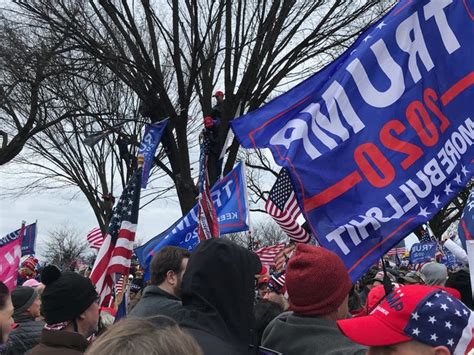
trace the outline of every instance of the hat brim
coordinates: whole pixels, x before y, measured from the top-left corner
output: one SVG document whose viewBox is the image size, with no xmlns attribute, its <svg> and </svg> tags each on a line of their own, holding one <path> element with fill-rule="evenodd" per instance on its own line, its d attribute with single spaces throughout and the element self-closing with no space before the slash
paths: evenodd
<svg viewBox="0 0 474 355">
<path fill-rule="evenodd" d="M 396 344 L 412 340 L 412 338 L 393 329 L 372 315 L 365 316 L 349 319 L 341 320 L 337 321 L 337 324 L 342 333 L 354 342 L 360 344 L 367 346 L 384 346 Z"/>
</svg>

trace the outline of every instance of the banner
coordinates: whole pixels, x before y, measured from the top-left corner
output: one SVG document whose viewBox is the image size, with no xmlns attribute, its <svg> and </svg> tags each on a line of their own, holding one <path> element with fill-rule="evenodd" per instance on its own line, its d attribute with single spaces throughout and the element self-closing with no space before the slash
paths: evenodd
<svg viewBox="0 0 474 355">
<path fill-rule="evenodd" d="M 22 239 L 21 250 L 21 256 L 28 255 L 35 255 L 35 247 L 37 232 L 37 227 L 36 222 L 31 224 L 24 227 L 24 235 Z M 4 241 L 17 239 L 22 229 L 19 229 L 10 233 L 1 239 Z"/>
<path fill-rule="evenodd" d="M 0 240 L 0 280 L 7 286 L 10 291 L 16 287 L 18 273 L 18 269 L 21 257 L 21 245 L 23 237 L 24 229 L 23 227 L 18 234 L 14 235 L 10 234 Z"/>
<path fill-rule="evenodd" d="M 435 259 L 435 256 L 437 248 L 437 242 L 429 242 L 427 243 L 416 243 L 411 247 L 409 259 L 410 260 L 410 264 L 414 265 L 415 264 L 419 264 L 430 261 Z"/>
<path fill-rule="evenodd" d="M 221 235 L 248 230 L 248 213 L 246 183 L 244 164 L 239 163 L 229 174 L 215 184 L 211 190 L 211 194 L 217 213 Z M 197 227 L 197 221 L 198 205 L 195 205 L 191 211 L 186 215 L 173 224 L 170 228 L 155 237 L 142 246 L 138 247 L 134 251 L 141 265 L 146 267 L 148 256 L 166 245 L 171 245 L 180 247 L 191 250 L 198 244 Z"/>
<path fill-rule="evenodd" d="M 150 124 L 146 126 L 142 141 L 139 148 L 138 155 L 144 155 L 144 161 L 142 177 L 142 188 L 146 188 L 151 168 L 153 167 L 153 161 L 157 147 L 160 141 L 165 128 L 168 122 L 168 118 L 158 123 Z"/>
<path fill-rule="evenodd" d="M 400 2 L 385 16 L 371 27 L 339 58 L 319 72 L 257 110 L 231 122 L 234 133 L 244 148 L 270 148 L 276 163 L 289 169 L 300 206 L 320 245 L 337 253 L 344 262 L 353 281 L 359 279 L 372 264 L 417 226 L 430 219 L 467 184 L 473 173 L 469 165 L 473 158 L 474 124 L 474 42 L 472 38 L 474 23 L 472 2 L 455 1 L 421 0 Z"/>
</svg>

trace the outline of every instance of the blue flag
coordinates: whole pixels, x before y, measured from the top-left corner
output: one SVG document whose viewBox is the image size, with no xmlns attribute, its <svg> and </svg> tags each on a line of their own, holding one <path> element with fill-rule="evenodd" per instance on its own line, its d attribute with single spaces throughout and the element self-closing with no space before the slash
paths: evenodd
<svg viewBox="0 0 474 355">
<path fill-rule="evenodd" d="M 337 253 L 344 262 L 353 281 L 361 277 L 368 268 L 415 227 L 430 219 L 467 184 L 473 174 L 468 165 L 473 157 L 474 125 L 474 51 L 472 9 L 462 1 L 421 0 L 400 2 L 378 22 L 366 30 L 346 52 L 324 69 L 264 106 L 233 121 L 230 125 L 244 148 L 270 148 L 276 163 L 289 169 L 300 207 L 320 245 Z"/>
<path fill-rule="evenodd" d="M 472 189 L 464 207 L 463 213 L 459 222 L 458 229 L 458 234 L 461 241 L 465 250 L 466 250 L 466 240 L 472 240 L 474 236 L 474 189 Z"/>
<path fill-rule="evenodd" d="M 153 165 L 153 159 L 154 159 L 156 150 L 168 122 L 168 118 L 158 123 L 150 124 L 146 126 L 145 131 L 138 153 L 140 155 L 144 155 L 144 161 L 142 177 L 142 188 L 146 188 L 151 168 Z"/>
<path fill-rule="evenodd" d="M 21 250 L 22 256 L 29 255 L 35 255 L 35 247 L 37 232 L 36 222 L 29 225 L 25 226 L 24 233 L 22 241 Z M 2 240 L 13 240 L 17 239 L 20 233 L 21 229 L 19 229 L 13 232 L 12 232 L 5 236 Z"/>
<path fill-rule="evenodd" d="M 217 213 L 221 235 L 248 230 L 248 211 L 245 172 L 243 163 L 239 163 L 229 174 L 215 184 L 211 190 L 211 194 Z M 199 240 L 197 234 L 197 223 L 198 205 L 195 205 L 189 213 L 180 219 L 164 232 L 155 237 L 142 246 L 138 247 L 134 251 L 138 258 L 141 265 L 146 268 L 149 263 L 151 256 L 160 249 L 167 245 L 176 246 L 191 250 L 198 244 Z"/>
<path fill-rule="evenodd" d="M 430 261 L 435 258 L 437 248 L 437 244 L 434 240 L 433 242 L 421 243 L 416 243 L 412 245 L 410 252 L 409 261 L 410 259 L 410 264 L 418 264 Z"/>
</svg>

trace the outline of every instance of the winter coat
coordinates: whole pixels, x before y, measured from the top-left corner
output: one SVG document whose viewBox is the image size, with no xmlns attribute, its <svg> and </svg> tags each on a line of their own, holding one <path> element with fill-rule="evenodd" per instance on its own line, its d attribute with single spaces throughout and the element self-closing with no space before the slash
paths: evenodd
<svg viewBox="0 0 474 355">
<path fill-rule="evenodd" d="M 142 297 L 129 314 L 129 317 L 141 317 L 145 318 L 152 317 L 159 315 L 164 315 L 175 319 L 177 313 L 182 307 L 181 300 L 175 296 L 161 289 L 155 285 L 150 285 L 145 288 L 144 293 Z"/>
<path fill-rule="evenodd" d="M 178 321 L 181 327 L 194 337 L 201 347 L 205 355 L 222 354 L 228 355 L 249 353 L 249 345 L 253 343 L 251 332 L 255 322 L 253 314 L 254 296 L 254 275 L 260 272 L 261 264 L 257 255 L 229 241 L 221 239 L 211 239 L 201 242 L 191 255 L 182 282 L 182 298 L 183 308 L 179 314 Z"/>
<path fill-rule="evenodd" d="M 8 349 L 7 354 L 12 355 L 23 354 L 25 353 L 39 343 L 41 335 L 42 330 L 46 322 L 40 321 L 35 321 L 34 317 L 28 314 L 21 314 L 14 319 L 18 326 L 14 329 L 11 332 L 8 339 Z"/>
<path fill-rule="evenodd" d="M 27 355 L 79 355 L 84 353 L 88 346 L 88 340 L 78 333 L 66 331 L 47 330 L 43 330 L 41 336 L 40 343 L 33 348 Z"/>
<path fill-rule="evenodd" d="M 291 312 L 285 312 L 278 316 L 268 325 L 263 334 L 262 339 L 262 346 L 282 353 L 286 355 L 337 355 L 366 354 L 367 350 L 366 348 L 351 341 L 340 332 L 335 321 L 319 317 L 304 317 L 296 315 Z"/>
</svg>

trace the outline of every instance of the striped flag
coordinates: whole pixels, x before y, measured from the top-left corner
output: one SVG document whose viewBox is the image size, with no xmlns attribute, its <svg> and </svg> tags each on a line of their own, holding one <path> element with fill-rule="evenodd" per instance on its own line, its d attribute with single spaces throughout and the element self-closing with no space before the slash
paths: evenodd
<svg viewBox="0 0 474 355">
<path fill-rule="evenodd" d="M 99 250 L 103 243 L 103 234 L 100 228 L 96 227 L 89 231 L 87 235 L 87 240 L 89 244 L 90 248 L 94 249 Z"/>
<path fill-rule="evenodd" d="M 281 243 L 273 246 L 264 247 L 257 250 L 255 252 L 258 256 L 259 257 L 262 264 L 263 265 L 269 266 L 273 266 L 274 264 L 275 258 L 281 250 L 282 251 L 285 247 L 285 243 Z"/>
<path fill-rule="evenodd" d="M 286 270 L 286 267 L 289 260 L 293 254 L 293 253 L 296 248 L 296 244 L 292 243 L 287 246 L 282 250 L 281 250 L 275 258 L 274 262 L 275 264 L 275 270 L 279 272 Z"/>
<path fill-rule="evenodd" d="M 277 223 L 293 241 L 301 243 L 307 243 L 311 240 L 311 236 L 298 224 L 297 219 L 301 213 L 300 209 L 297 202 L 295 193 L 288 173 L 286 169 L 281 169 L 280 173 L 274 185 L 271 190 L 265 205 L 265 209 L 274 219 Z"/>
<path fill-rule="evenodd" d="M 388 256 L 402 255 L 403 254 L 407 251 L 405 247 L 397 247 L 389 250 L 386 254 Z"/>
<path fill-rule="evenodd" d="M 122 294 L 123 290 L 124 282 L 125 275 L 123 274 L 122 274 L 119 279 L 115 286 L 115 293 L 116 297 L 117 297 Z"/>
<path fill-rule="evenodd" d="M 139 209 L 141 176 L 142 168 L 140 167 L 132 176 L 114 209 L 104 241 L 99 251 L 91 273 L 90 278 L 100 296 L 100 304 L 112 293 L 113 286 L 120 278 L 124 274 L 128 274 L 130 266 L 137 223 Z"/>
<path fill-rule="evenodd" d="M 199 191 L 198 212 L 198 236 L 200 241 L 207 239 L 219 237 L 219 227 L 217 214 L 211 195 L 209 184 L 209 180 L 207 168 L 207 164 L 210 140 L 204 130 L 202 136 L 201 150 L 200 157 Z"/>
</svg>

